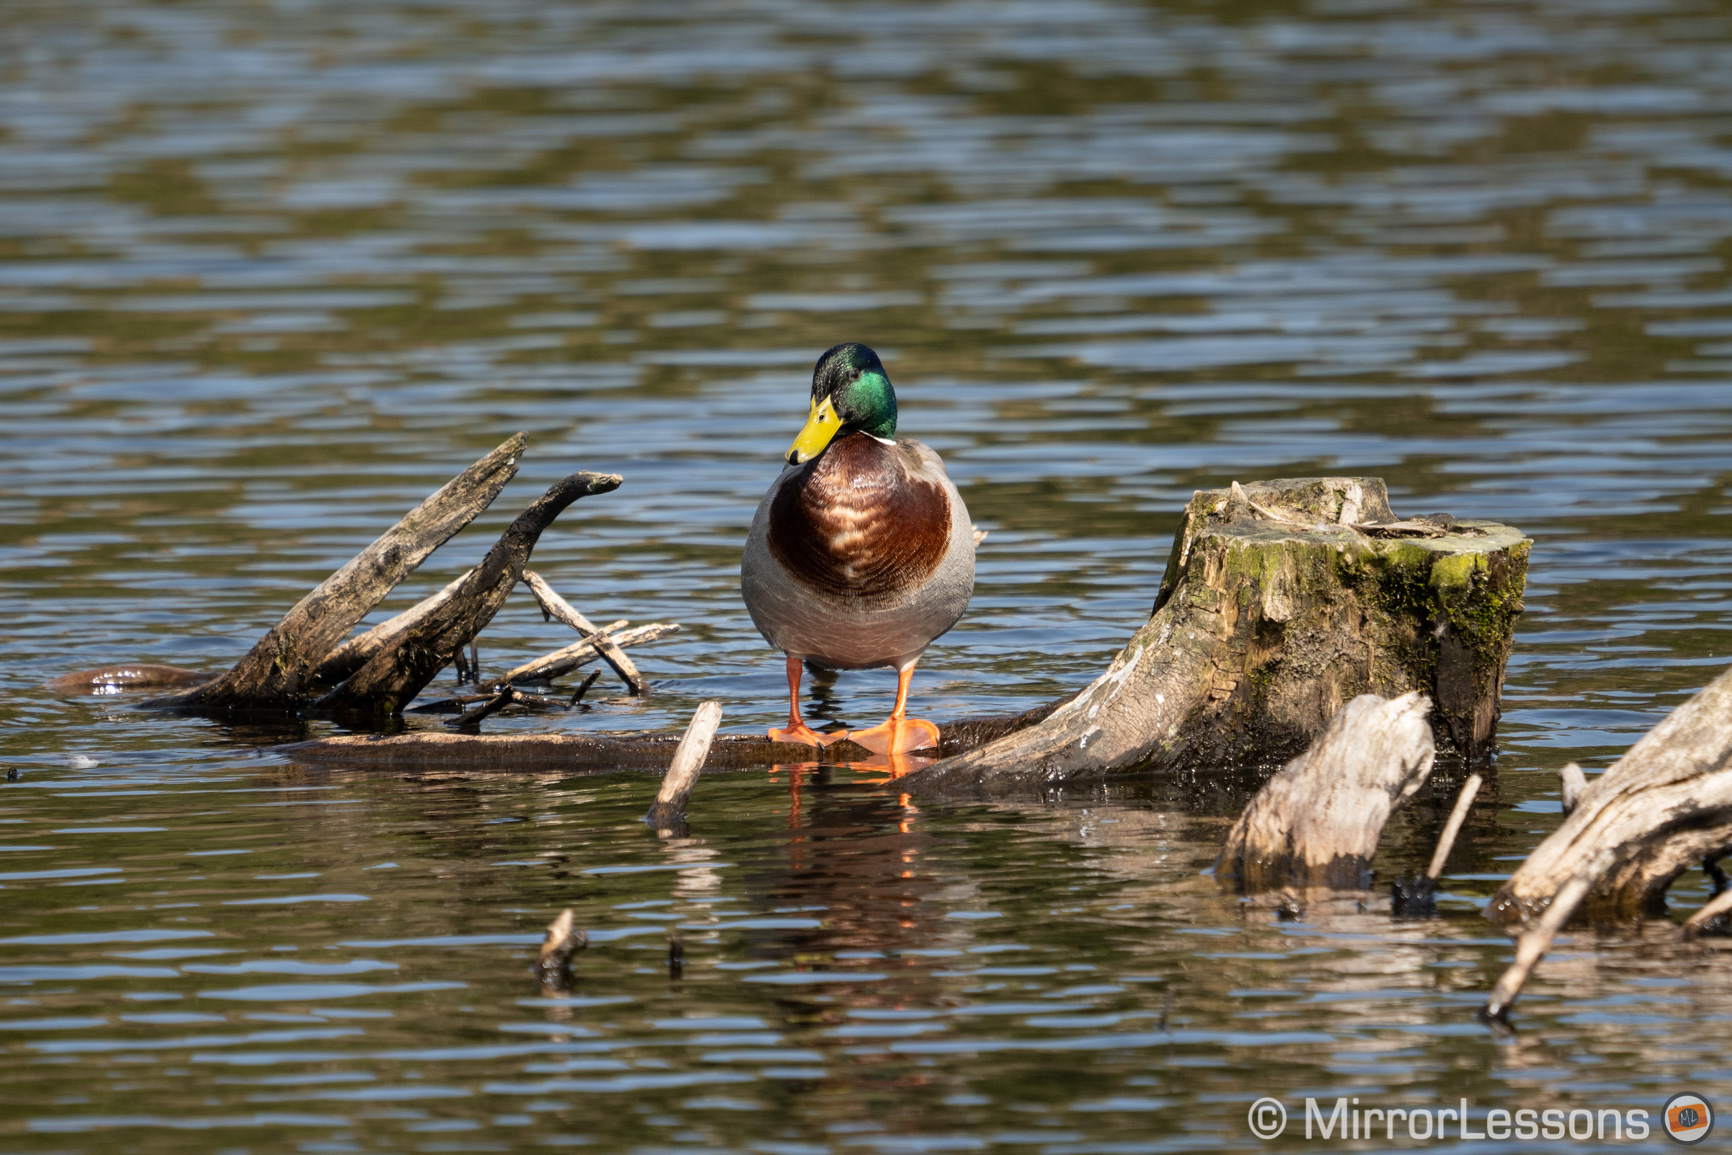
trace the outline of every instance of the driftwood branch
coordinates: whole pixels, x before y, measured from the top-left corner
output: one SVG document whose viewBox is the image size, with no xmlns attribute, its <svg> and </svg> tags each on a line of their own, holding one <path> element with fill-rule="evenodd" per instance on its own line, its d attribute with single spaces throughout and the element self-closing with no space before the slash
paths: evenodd
<svg viewBox="0 0 1732 1155">
<path fill-rule="evenodd" d="M 1434 881 L 1440 877 L 1460 830 L 1483 783 L 1482 777 L 1476 773 L 1469 776 L 1462 788 L 1440 836 L 1439 841 L 1426 872 L 1426 877 Z"/>
<path fill-rule="evenodd" d="M 1502 922 L 1528 922 L 1590 863 L 1600 862 L 1600 851 L 1610 852 L 1604 868 L 1591 876 L 1586 907 L 1594 916 L 1617 918 L 1656 913 L 1662 908 L 1665 889 L 1678 875 L 1705 859 L 1732 851 L 1732 673 L 1730 669 L 1670 714 L 1585 789 L 1565 821 L 1528 856 L 1490 904 L 1487 916 Z"/>
<path fill-rule="evenodd" d="M 516 682 L 552 680 L 598 659 L 602 655 L 596 639 L 592 637 L 520 665 L 488 685 L 495 687 Z M 654 623 L 615 632 L 624 622 L 614 622 L 598 632 L 620 648 L 652 642 L 680 630 L 678 623 Z"/>
<path fill-rule="evenodd" d="M 1508 1012 L 1534 968 L 1549 949 L 1556 936 L 1588 895 L 1596 880 L 1614 861 L 1616 853 L 1608 849 L 1599 851 L 1559 888 L 1551 905 L 1532 928 L 1518 939 L 1514 961 L 1500 977 L 1481 1012 L 1482 1016 L 1489 1019 L 1507 1019 Z"/>
<path fill-rule="evenodd" d="M 517 434 L 434 493 L 359 554 L 306 595 L 229 671 L 200 687 L 149 703 L 156 706 L 212 710 L 298 707 L 308 696 L 318 667 L 354 626 L 428 555 L 485 510 L 517 470 L 526 443 L 522 434 Z"/>
<path fill-rule="evenodd" d="M 1151 617 L 1092 685 L 1054 707 L 1043 721 L 982 747 L 913 772 L 900 781 L 912 791 L 1036 788 L 1135 770 L 1270 763 L 1304 749 L 1347 700 L 1365 692 L 1391 697 L 1417 689 L 1436 702 L 1433 724 L 1439 738 L 1474 756 L 1492 739 L 1530 542 L 1508 526 L 1436 516 L 1401 522 L 1390 511 L 1383 481 L 1371 477 L 1268 481 L 1196 493 L 1185 512 Z"/>
<path fill-rule="evenodd" d="M 618 644 L 603 631 L 599 629 L 555 591 L 536 572 L 524 571 L 523 582 L 533 593 L 546 616 L 556 619 L 576 630 L 586 640 L 593 641 L 600 655 L 625 682 L 633 694 L 641 695 L 647 692 L 648 684 Z"/>
<path fill-rule="evenodd" d="M 1710 922 L 1732 910 L 1732 888 L 1722 891 L 1688 918 L 1683 926 L 1687 936 L 1692 936 L 1697 933 Z"/>
<path fill-rule="evenodd" d="M 702 770 L 722 715 L 720 703 L 707 700 L 699 706 L 680 741 L 654 801 L 644 820 L 661 837 L 684 837 L 686 832 L 686 804 Z"/>
<path fill-rule="evenodd" d="M 316 682 L 326 686 L 336 685 L 357 671 L 382 649 L 422 622 L 433 612 L 446 604 L 475 570 L 471 569 L 454 579 L 439 591 L 399 614 L 346 641 L 330 653 L 317 669 Z"/>
<path fill-rule="evenodd" d="M 1370 695 L 1359 696 L 1343 707 L 1312 746 L 1276 773 L 1246 808 L 1230 832 L 1216 867 L 1217 880 L 1251 891 L 1287 886 L 1359 889 L 1365 887 L 1370 862 L 1390 813 L 1423 785 L 1432 768 L 1436 749 L 1426 718 L 1432 703 L 1415 691 L 1389 701 Z"/>
<path fill-rule="evenodd" d="M 553 486 L 514 520 L 478 566 L 464 577 L 457 590 L 385 644 L 364 665 L 316 703 L 322 708 L 342 712 L 394 713 L 404 706 L 488 624 L 520 577 L 539 536 L 567 506 L 584 496 L 612 491 L 622 482 L 618 476 L 583 472 L 569 476 Z"/>
</svg>

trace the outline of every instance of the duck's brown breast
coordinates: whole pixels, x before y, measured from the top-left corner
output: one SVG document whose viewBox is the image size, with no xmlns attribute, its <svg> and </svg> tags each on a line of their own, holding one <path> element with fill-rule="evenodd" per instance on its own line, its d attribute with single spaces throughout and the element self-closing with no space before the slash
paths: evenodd
<svg viewBox="0 0 1732 1155">
<path fill-rule="evenodd" d="M 950 501 L 941 485 L 918 476 L 912 452 L 856 431 L 837 439 L 819 456 L 781 484 L 772 502 L 767 527 L 767 545 L 773 557 L 789 575 L 817 591 L 838 599 L 871 599 L 922 584 L 938 569 L 950 540 Z"/>
</svg>

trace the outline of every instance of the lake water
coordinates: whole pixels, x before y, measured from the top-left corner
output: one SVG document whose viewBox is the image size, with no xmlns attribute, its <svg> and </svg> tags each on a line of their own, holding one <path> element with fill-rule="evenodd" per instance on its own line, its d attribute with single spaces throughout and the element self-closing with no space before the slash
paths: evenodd
<svg viewBox="0 0 1732 1155">
<path fill-rule="evenodd" d="M 0 758 L 22 775 L 0 792 L 0 1146 L 8 1152 L 672 1151 L 1113 1153 L 1259 1149 L 1246 1109 L 1267 1094 L 1301 1115 L 1305 1096 L 1385 1108 L 1443 1107 L 1649 1110 L 1688 1087 L 1732 1109 L 1732 988 L 1717 940 L 1684 946 L 1673 923 L 1569 936 L 1540 968 L 1506 1038 L 1472 1017 L 1511 950 L 1477 911 L 1558 818 L 1556 769 L 1573 758 L 1594 772 L 1732 660 L 1732 15 L 1717 3 L 1094 2 L 612 4 L 11 1 L 0 24 Z M 1416 798 L 1385 836 L 1375 896 L 1285 921 L 1219 892 L 1207 871 L 1243 794 L 1151 784 L 1045 802 L 937 805 L 850 771 L 714 774 L 697 788 L 691 840 L 660 843 L 641 826 L 649 776 L 387 775 L 296 766 L 262 747 L 333 725 L 238 728 L 42 691 L 57 673 L 128 660 L 223 669 L 308 588 L 450 475 L 519 429 L 532 443 L 519 480 L 390 599 L 391 612 L 449 581 L 548 483 L 578 467 L 622 473 L 622 489 L 573 506 L 536 549 L 534 567 L 594 620 L 679 621 L 681 633 L 635 652 L 655 692 L 634 700 L 605 678 L 572 715 L 489 719 L 486 732 L 674 728 L 715 697 L 735 730 L 780 720 L 784 676 L 737 599 L 737 559 L 753 509 L 804 414 L 812 360 L 843 339 L 876 345 L 899 388 L 903 430 L 940 450 L 987 539 L 971 612 L 919 667 L 914 707 L 935 718 L 1022 709 L 1084 684 L 1147 615 L 1181 506 L 1196 487 L 1322 472 L 1386 477 L 1398 510 L 1500 519 L 1536 539 L 1492 779 L 1451 859 L 1438 917 L 1395 922 L 1380 895 L 1428 857 L 1454 782 Z M 544 997 L 529 969 L 542 925 L 568 905 L 592 938 L 569 997 Z M 481 639 L 489 674 L 571 640 L 517 597 Z M 859 726 L 883 716 L 894 684 L 883 671 L 842 675 L 811 714 Z M 1695 872 L 1673 888 L 1674 920 L 1708 893 Z"/>
</svg>

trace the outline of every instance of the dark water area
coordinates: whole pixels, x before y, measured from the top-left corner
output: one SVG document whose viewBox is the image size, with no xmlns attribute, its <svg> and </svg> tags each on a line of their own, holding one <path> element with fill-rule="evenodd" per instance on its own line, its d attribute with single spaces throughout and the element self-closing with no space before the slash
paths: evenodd
<svg viewBox="0 0 1732 1155">
<path fill-rule="evenodd" d="M 1294 1148 L 1305 1096 L 1390 1107 L 1649 1110 L 1688 1087 L 1732 1108 L 1732 985 L 1717 941 L 1683 945 L 1674 922 L 1709 893 L 1699 872 L 1673 887 L 1671 920 L 1566 936 L 1530 985 L 1508 1038 L 1472 1018 L 1511 949 L 1478 910 L 1558 818 L 1557 769 L 1575 759 L 1594 773 L 1732 659 L 1732 12 L 1719 3 L 1084 2 L 610 4 L 8 1 L 0 20 L 0 762 L 22 774 L 0 788 L 0 1149 L 10 1152 L 672 1151 L 1113 1153 Z M 1084 684 L 1147 615 L 1183 501 L 1227 481 L 1336 472 L 1386 477 L 1397 511 L 1505 520 L 1535 539 L 1492 778 L 1449 864 L 1436 918 L 1392 920 L 1387 880 L 1424 864 L 1456 784 L 1442 778 L 1397 817 L 1376 863 L 1377 891 L 1289 919 L 1221 893 L 1207 872 L 1242 793 L 1145 784 L 1042 801 L 934 805 L 864 770 L 706 775 L 688 840 L 658 841 L 638 821 L 654 789 L 644 775 L 382 774 L 291 765 L 264 742 L 338 732 L 327 720 L 255 731 L 43 691 L 55 674 L 127 660 L 223 669 L 309 587 L 460 468 L 520 429 L 531 452 L 499 503 L 402 586 L 373 621 L 450 581 L 547 484 L 578 467 L 624 474 L 620 491 L 575 505 L 539 543 L 533 566 L 593 620 L 679 621 L 681 633 L 635 652 L 655 692 L 632 699 L 604 678 L 574 714 L 488 720 L 486 732 L 676 728 L 708 697 L 743 731 L 781 721 L 784 675 L 738 601 L 737 562 L 752 512 L 801 420 L 816 353 L 844 339 L 877 346 L 898 386 L 903 430 L 940 450 L 987 539 L 971 611 L 919 667 L 914 705 L 936 719 L 1022 709 Z M 542 925 L 568 905 L 592 937 L 569 996 L 544 996 L 529 969 Z M 481 639 L 490 674 L 571 640 L 517 597 Z M 813 707 L 816 719 L 867 725 L 889 707 L 893 677 L 844 673 Z M 1263 1094 L 1286 1100 L 1297 1121 L 1275 1145 L 1250 1134 L 1246 1109 Z"/>
</svg>

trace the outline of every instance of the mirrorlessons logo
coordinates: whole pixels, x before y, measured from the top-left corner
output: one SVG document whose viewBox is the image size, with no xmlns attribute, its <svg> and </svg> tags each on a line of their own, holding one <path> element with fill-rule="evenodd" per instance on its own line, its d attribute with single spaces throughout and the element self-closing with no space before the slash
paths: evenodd
<svg viewBox="0 0 1732 1155">
<path fill-rule="evenodd" d="M 1362 1104 L 1358 1098 L 1340 1097 L 1326 1103 L 1310 1097 L 1305 1100 L 1304 1137 L 1309 1140 L 1335 1141 L 1365 1139 L 1432 1141 L 1491 1140 L 1593 1141 L 1614 1143 L 1647 1140 L 1655 1127 L 1648 1110 L 1533 1108 L 1476 1110 L 1463 1098 L 1456 1107 L 1381 1108 Z M 1662 1108 L 1659 1126 L 1669 1138 L 1682 1144 L 1698 1144 L 1713 1131 L 1713 1109 L 1701 1095 L 1683 1091 L 1670 1097 Z M 1288 1109 L 1277 1099 L 1265 1096 L 1250 1105 L 1246 1125 L 1259 1140 L 1275 1140 L 1288 1130 Z"/>
</svg>

